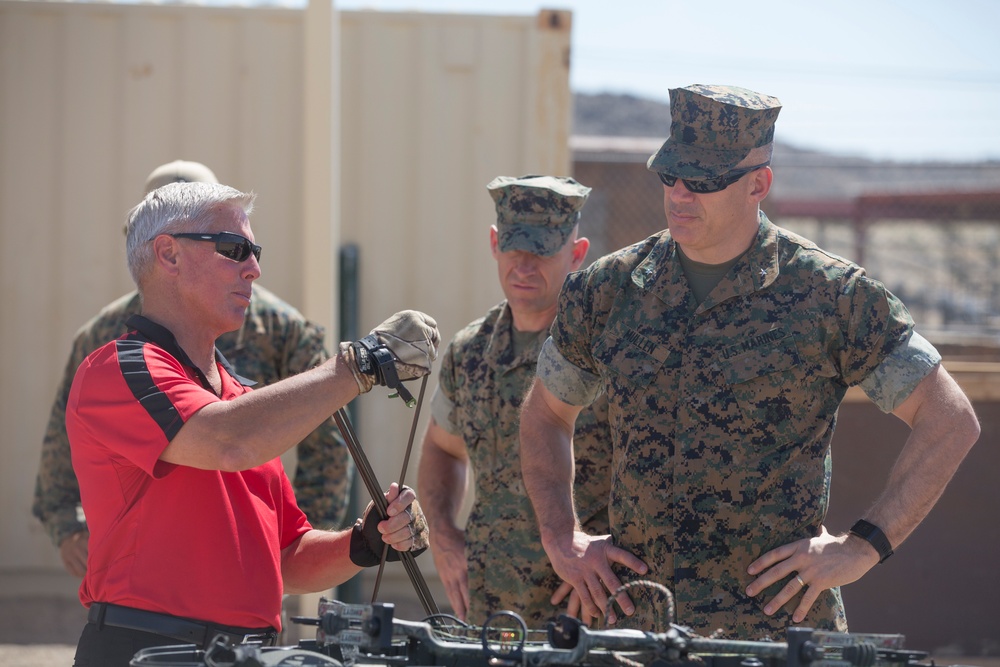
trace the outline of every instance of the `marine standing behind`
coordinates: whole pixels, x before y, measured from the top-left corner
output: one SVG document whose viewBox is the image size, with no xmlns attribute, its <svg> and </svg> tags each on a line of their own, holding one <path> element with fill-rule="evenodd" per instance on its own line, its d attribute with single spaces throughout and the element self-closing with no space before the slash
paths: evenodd
<svg viewBox="0 0 1000 667">
<path fill-rule="evenodd" d="M 423 440 L 418 487 L 430 529 L 432 553 L 451 605 L 460 618 L 483 624 L 491 611 L 514 610 L 535 628 L 558 614 L 557 604 L 565 598 L 569 587 L 562 588 L 540 544 L 537 526 L 521 478 L 518 437 L 519 409 L 534 375 L 538 353 L 554 318 L 558 292 L 567 274 L 583 265 L 590 241 L 578 235 L 580 214 L 591 190 L 571 179 L 546 176 L 500 177 L 486 186 L 496 205 L 496 225 L 490 228 L 490 245 L 506 299 L 456 334 L 443 357 L 438 387 L 432 398 L 432 416 Z M 607 501 L 611 450 L 606 401 L 598 400 L 579 415 L 574 443 L 576 456 L 574 501 L 583 529 L 592 534 L 607 533 Z M 475 501 L 464 530 L 458 526 L 458 515 L 471 480 L 475 479 Z"/>
</svg>

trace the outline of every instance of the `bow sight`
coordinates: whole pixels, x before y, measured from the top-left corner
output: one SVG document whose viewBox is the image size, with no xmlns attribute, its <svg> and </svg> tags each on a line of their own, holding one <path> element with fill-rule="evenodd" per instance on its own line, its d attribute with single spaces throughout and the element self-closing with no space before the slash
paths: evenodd
<svg viewBox="0 0 1000 667">
<path fill-rule="evenodd" d="M 724 640 L 701 637 L 681 625 L 671 625 L 666 632 L 657 633 L 623 629 L 593 630 L 567 615 L 549 624 L 545 632 L 528 631 L 522 619 L 511 611 L 494 614 L 480 627 L 466 625 L 449 615 L 436 614 L 419 623 L 395 619 L 393 604 L 354 605 L 321 598 L 317 617 L 295 617 L 292 621 L 317 627 L 316 640 L 302 640 L 297 647 L 275 647 L 229 646 L 219 637 L 205 652 L 186 646 L 144 649 L 129 663 L 134 667 L 169 664 L 178 667 L 257 667 L 267 665 L 313 665 L 487 667 L 652 665 L 662 667 L 907 667 L 927 657 L 927 652 L 903 650 L 903 635 L 839 633 L 788 627 L 786 642 Z"/>
</svg>

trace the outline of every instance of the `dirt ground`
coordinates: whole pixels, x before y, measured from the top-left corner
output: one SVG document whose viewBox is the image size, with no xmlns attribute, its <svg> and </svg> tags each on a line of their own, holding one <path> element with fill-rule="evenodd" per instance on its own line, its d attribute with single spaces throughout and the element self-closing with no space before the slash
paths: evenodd
<svg viewBox="0 0 1000 667">
<path fill-rule="evenodd" d="M 0 649 L 0 665 L 7 667 L 67 667 L 72 665 L 75 647 L 70 645 L 19 645 L 1 644 Z"/>
</svg>

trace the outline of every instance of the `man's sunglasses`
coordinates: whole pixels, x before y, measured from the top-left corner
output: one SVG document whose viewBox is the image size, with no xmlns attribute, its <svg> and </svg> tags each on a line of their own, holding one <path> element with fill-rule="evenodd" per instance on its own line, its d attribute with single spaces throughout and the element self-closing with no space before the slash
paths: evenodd
<svg viewBox="0 0 1000 667">
<path fill-rule="evenodd" d="M 220 255 L 237 262 L 243 262 L 251 256 L 251 252 L 259 262 L 262 249 L 260 245 L 252 244 L 250 240 L 240 235 L 228 231 L 215 234 L 195 233 L 175 233 L 169 235 L 175 238 L 182 238 L 203 241 L 215 242 L 215 251 Z"/>
<path fill-rule="evenodd" d="M 755 166 L 739 169 L 735 169 L 715 178 L 696 180 L 683 179 L 661 172 L 657 172 L 660 179 L 666 186 L 673 187 L 678 180 L 682 180 L 686 188 L 693 193 L 704 194 L 719 192 L 731 185 L 747 174 L 769 165 L 769 161 Z"/>
</svg>

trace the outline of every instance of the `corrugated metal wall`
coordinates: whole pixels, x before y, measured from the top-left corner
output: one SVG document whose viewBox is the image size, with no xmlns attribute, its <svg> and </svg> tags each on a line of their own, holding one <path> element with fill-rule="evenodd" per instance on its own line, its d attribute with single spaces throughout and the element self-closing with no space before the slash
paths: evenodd
<svg viewBox="0 0 1000 667">
<path fill-rule="evenodd" d="M 497 174 L 569 173 L 569 13 L 550 11 L 529 18 L 352 12 L 331 15 L 327 6 L 293 9 L 22 2 L 2 0 L 0 4 L 0 352 L 0 500 L 0 596 L 40 593 L 71 594 L 76 585 L 62 573 L 57 554 L 29 512 L 40 445 L 52 397 L 75 329 L 108 301 L 132 288 L 124 263 L 122 228 L 125 211 L 139 199 L 144 178 L 155 165 L 180 157 L 208 163 L 223 182 L 260 194 L 253 224 L 258 241 L 267 249 L 262 282 L 312 317 L 333 327 L 334 259 L 328 249 L 340 239 L 361 246 L 361 327 L 366 330 L 400 308 L 419 308 L 438 318 L 445 339 L 501 298 L 486 235 L 494 213 L 484 185 Z M 358 431 L 385 485 L 397 476 L 411 414 L 399 401 L 387 402 L 381 394 L 359 400 Z"/>
<path fill-rule="evenodd" d="M 343 100 L 366 99 L 366 105 L 343 104 L 342 239 L 362 246 L 361 325 L 365 331 L 398 309 L 415 308 L 434 315 L 446 339 L 502 297 L 488 243 L 488 229 L 496 215 L 485 185 L 498 174 L 569 173 L 568 141 L 552 140 L 568 136 L 570 99 L 564 59 L 569 37 L 568 29 L 555 33 L 562 38 L 541 40 L 534 19 L 411 14 L 392 16 L 363 12 L 342 14 L 343 65 Z M 359 403 L 361 432 L 372 435 L 382 420 L 391 415 L 390 442 L 403 446 L 408 435 L 410 413 L 397 401 L 370 399 Z M 381 481 L 398 478 L 400 461 L 393 457 L 373 463 Z"/>
<path fill-rule="evenodd" d="M 569 174 L 571 160 L 568 146 L 571 98 L 568 81 L 569 13 L 544 11 L 537 17 L 492 17 L 433 14 L 386 15 L 372 12 L 341 13 L 342 65 L 342 241 L 361 245 L 360 328 L 365 332 L 399 309 L 414 308 L 435 316 L 445 340 L 502 298 L 488 240 L 488 227 L 495 219 L 494 207 L 485 187 L 495 176 L 534 173 Z M 412 414 L 398 399 L 389 400 L 383 387 L 356 403 L 359 434 L 382 486 L 398 479 Z M 401 567 L 389 566 L 380 599 L 393 600 L 407 619 L 423 616 Z M 421 570 L 433 577 L 433 559 L 421 558 Z M 423 410 L 415 447 L 416 451 L 430 410 Z M 405 481 L 416 484 L 416 452 Z M 428 382 L 425 407 L 437 382 Z M 442 591 L 435 593 L 439 605 L 448 603 Z M 371 590 L 372 573 L 366 573 L 365 591 Z"/>
<path fill-rule="evenodd" d="M 268 286 L 298 304 L 305 275 L 281 267 L 295 267 L 302 237 L 302 11 L 15 2 L 0 4 L 0 269 L 2 273 L 0 407 L 0 438 L 4 459 L 0 479 L 4 510 L 0 515 L 0 577 L 12 579 L 11 590 L 48 588 L 50 572 L 60 570 L 58 555 L 29 512 L 41 438 L 73 332 L 103 305 L 133 288 L 124 263 L 123 214 L 140 199 L 145 178 L 154 166 L 179 157 L 208 163 L 223 182 L 261 193 L 254 221 L 259 242 L 267 248 Z"/>
</svg>

